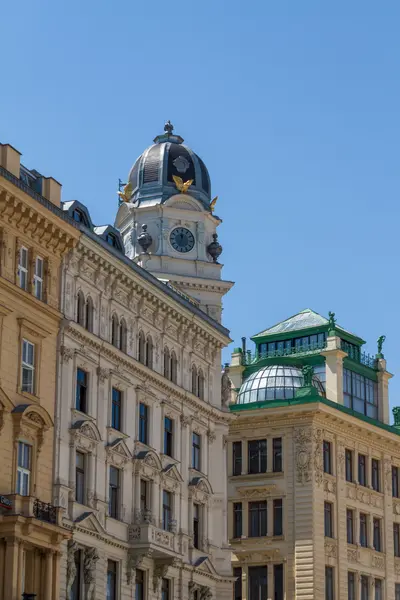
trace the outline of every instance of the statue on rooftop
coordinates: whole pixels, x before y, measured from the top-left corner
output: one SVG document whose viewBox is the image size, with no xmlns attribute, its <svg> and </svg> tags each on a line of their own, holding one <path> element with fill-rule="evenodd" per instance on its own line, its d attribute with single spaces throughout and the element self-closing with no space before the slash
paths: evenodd
<svg viewBox="0 0 400 600">
<path fill-rule="evenodd" d="M 378 351 L 378 355 L 382 355 L 383 342 L 384 343 L 386 339 L 386 337 L 387 336 L 383 335 L 379 337 L 377 341 Z"/>
<path fill-rule="evenodd" d="M 329 311 L 329 320 L 328 324 L 329 326 L 328 335 L 334 335 L 335 330 L 336 326 L 336 321 L 335 314 L 336 313 Z"/>
<path fill-rule="evenodd" d="M 304 380 L 304 387 L 310 387 L 312 384 L 312 380 L 314 372 L 314 368 L 310 365 L 306 365 L 302 367 L 302 372 Z"/>
</svg>

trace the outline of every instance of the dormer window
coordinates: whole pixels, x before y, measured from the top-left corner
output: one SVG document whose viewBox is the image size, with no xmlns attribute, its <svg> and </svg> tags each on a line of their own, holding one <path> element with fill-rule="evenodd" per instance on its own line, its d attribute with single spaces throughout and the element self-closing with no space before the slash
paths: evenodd
<svg viewBox="0 0 400 600">
<path fill-rule="evenodd" d="M 72 216 L 75 222 L 84 223 L 84 217 L 83 213 L 79 208 L 78 210 L 77 208 L 73 210 Z"/>
<path fill-rule="evenodd" d="M 117 245 L 117 241 L 116 236 L 112 233 L 108 233 L 106 237 L 106 240 L 108 244 L 114 247 L 118 246 Z"/>
</svg>

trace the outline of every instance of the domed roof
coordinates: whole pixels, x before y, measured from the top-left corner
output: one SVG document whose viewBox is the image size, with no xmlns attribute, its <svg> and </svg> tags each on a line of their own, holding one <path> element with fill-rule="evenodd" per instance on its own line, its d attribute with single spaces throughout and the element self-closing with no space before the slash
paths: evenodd
<svg viewBox="0 0 400 600">
<path fill-rule="evenodd" d="M 291 399 L 295 397 L 296 390 L 304 385 L 304 378 L 300 369 L 292 366 L 281 366 L 273 365 L 264 367 L 249 376 L 242 385 L 239 392 L 237 402 L 239 404 L 245 404 L 255 402 L 261 402 L 270 400 L 287 399 Z M 313 375 L 313 384 L 320 395 L 325 395 L 324 388 L 321 382 L 316 375 Z"/>
<path fill-rule="evenodd" d="M 211 200 L 211 183 L 207 168 L 201 158 L 183 143 L 183 138 L 173 133 L 173 125 L 168 121 L 164 127 L 164 134 L 157 136 L 154 140 L 154 144 L 145 150 L 141 156 L 135 162 L 129 174 L 129 180 L 133 190 L 131 202 L 139 204 L 145 202 L 149 204 L 157 204 L 165 202 L 171 196 L 179 193 L 173 178 L 174 176 L 181 178 L 183 182 L 192 181 L 187 193 L 199 200 L 208 208 Z"/>
</svg>

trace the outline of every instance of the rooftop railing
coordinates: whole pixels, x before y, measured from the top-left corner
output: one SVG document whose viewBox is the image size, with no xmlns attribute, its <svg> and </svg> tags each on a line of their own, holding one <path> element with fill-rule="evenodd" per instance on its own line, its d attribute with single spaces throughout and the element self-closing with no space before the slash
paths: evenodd
<svg viewBox="0 0 400 600">
<path fill-rule="evenodd" d="M 248 365 L 255 364 L 262 360 L 273 358 L 295 356 L 304 356 L 316 354 L 326 348 L 326 340 L 321 342 L 309 344 L 305 344 L 295 347 L 277 349 L 272 351 L 261 352 L 257 352 L 253 354 L 248 350 L 243 357 L 243 364 Z"/>
<path fill-rule="evenodd" d="M 370 353 L 363 352 L 357 347 L 353 345 L 349 344 L 345 341 L 341 339 L 341 349 L 348 354 L 348 358 L 363 365 L 376 370 L 376 357 L 369 354 Z"/>
</svg>

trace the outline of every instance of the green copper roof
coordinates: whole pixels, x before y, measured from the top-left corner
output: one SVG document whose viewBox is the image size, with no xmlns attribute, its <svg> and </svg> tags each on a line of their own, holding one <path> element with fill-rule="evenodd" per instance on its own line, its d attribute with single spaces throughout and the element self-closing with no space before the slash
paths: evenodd
<svg viewBox="0 0 400 600">
<path fill-rule="evenodd" d="M 298 313 L 279 323 L 251 337 L 252 340 L 257 341 L 262 338 L 271 336 L 275 337 L 281 335 L 286 336 L 291 333 L 298 332 L 305 330 L 320 328 L 324 330 L 328 328 L 329 320 L 311 309 L 304 309 Z M 336 329 L 340 332 L 346 333 L 355 338 L 361 343 L 366 343 L 361 339 L 348 332 L 338 325 L 336 325 Z"/>
</svg>

